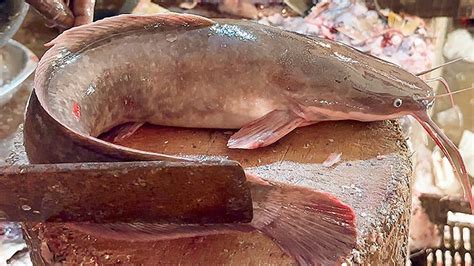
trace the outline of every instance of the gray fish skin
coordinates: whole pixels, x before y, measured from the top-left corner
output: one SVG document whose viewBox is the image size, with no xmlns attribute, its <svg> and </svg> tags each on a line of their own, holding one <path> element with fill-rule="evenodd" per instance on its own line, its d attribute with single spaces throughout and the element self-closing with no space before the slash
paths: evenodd
<svg viewBox="0 0 474 266">
<path fill-rule="evenodd" d="M 414 96 L 425 97 L 431 95 L 432 91 L 422 80 L 394 65 L 362 54 L 346 46 L 333 42 L 314 39 L 247 21 L 218 20 L 209 26 L 192 29 L 182 27 L 165 30 L 150 28 L 109 36 L 92 44 L 80 51 L 64 48 L 63 56 L 47 84 L 44 92 L 44 104 L 48 105 L 52 116 L 73 130 L 93 136 L 97 136 L 117 125 L 132 121 L 143 121 L 155 124 L 171 126 L 238 129 L 274 110 L 302 108 L 307 117 L 318 114 L 318 121 L 345 119 L 368 120 L 375 116 L 385 119 L 400 116 L 401 109 L 393 106 L 394 99 L 401 99 L 406 112 L 409 107 L 421 109 L 420 102 L 412 100 Z M 73 115 L 74 103 L 80 107 L 81 115 L 79 121 Z M 312 111 L 312 107 L 329 110 L 323 114 Z"/>
</svg>

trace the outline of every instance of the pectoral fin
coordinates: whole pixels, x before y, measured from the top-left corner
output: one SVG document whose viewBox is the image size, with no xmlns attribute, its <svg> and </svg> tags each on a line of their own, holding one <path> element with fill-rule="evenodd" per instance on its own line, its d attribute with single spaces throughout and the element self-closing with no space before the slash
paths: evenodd
<svg viewBox="0 0 474 266">
<path fill-rule="evenodd" d="M 242 149 L 255 149 L 255 148 L 267 146 L 277 141 L 299 126 L 307 125 L 309 121 L 307 121 L 290 110 L 274 110 L 262 117 L 244 126 L 230 138 L 227 145 L 229 148 Z"/>
<path fill-rule="evenodd" d="M 145 123 L 141 122 L 131 122 L 129 123 L 123 124 L 114 128 L 100 136 L 101 139 L 112 143 L 116 143 L 133 135 L 138 129 L 142 127 Z"/>
</svg>

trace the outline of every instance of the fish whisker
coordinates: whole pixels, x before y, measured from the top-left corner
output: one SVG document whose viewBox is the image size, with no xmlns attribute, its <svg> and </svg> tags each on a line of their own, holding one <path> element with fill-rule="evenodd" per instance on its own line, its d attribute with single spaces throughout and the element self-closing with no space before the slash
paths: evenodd
<svg viewBox="0 0 474 266">
<path fill-rule="evenodd" d="M 417 97 L 416 100 L 429 100 L 442 97 L 448 96 L 456 94 L 467 91 L 472 90 L 474 89 L 474 83 L 473 86 L 466 88 L 461 89 L 459 90 L 446 93 L 434 95 L 433 96 L 421 97 Z"/>
<path fill-rule="evenodd" d="M 413 114 L 414 118 L 419 121 L 422 126 L 436 144 L 447 158 L 452 167 L 454 172 L 458 177 L 462 185 L 464 192 L 465 198 L 469 201 L 471 208 L 472 212 L 474 212 L 474 207 L 472 195 L 472 189 L 465 165 L 459 150 L 456 146 L 444 133 L 431 119 L 426 112 L 420 112 Z M 448 149 L 449 148 L 456 158 L 459 166 L 455 164 L 452 156 Z"/>
<path fill-rule="evenodd" d="M 459 61 L 463 60 L 465 58 L 458 58 L 453 60 L 452 60 L 437 66 L 427 70 L 420 72 L 414 75 L 419 76 L 420 76 L 428 73 L 450 64 L 452 64 Z"/>
<path fill-rule="evenodd" d="M 452 92 L 447 81 L 442 77 L 435 77 L 437 78 L 428 79 L 424 82 L 429 82 L 438 81 L 442 83 L 445 88 L 447 92 L 446 96 L 447 95 L 451 96 L 450 97 L 450 100 L 453 107 L 455 106 L 454 98 L 452 96 L 453 93 Z"/>
</svg>

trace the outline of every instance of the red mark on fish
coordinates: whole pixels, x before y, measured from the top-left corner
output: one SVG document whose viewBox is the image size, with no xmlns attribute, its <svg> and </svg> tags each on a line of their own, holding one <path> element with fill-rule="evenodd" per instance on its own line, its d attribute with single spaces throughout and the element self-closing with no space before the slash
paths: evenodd
<svg viewBox="0 0 474 266">
<path fill-rule="evenodd" d="M 80 105 L 76 102 L 74 102 L 73 106 L 72 111 L 76 119 L 80 119 L 81 115 Z"/>
</svg>

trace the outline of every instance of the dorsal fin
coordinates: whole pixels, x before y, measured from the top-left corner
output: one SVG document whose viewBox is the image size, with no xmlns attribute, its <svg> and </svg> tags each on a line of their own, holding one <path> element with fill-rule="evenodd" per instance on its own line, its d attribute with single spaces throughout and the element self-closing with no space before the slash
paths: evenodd
<svg viewBox="0 0 474 266">
<path fill-rule="evenodd" d="M 45 46 L 52 46 L 42 57 L 37 67 L 34 84 L 40 102 L 43 106 L 43 100 L 45 89 L 45 81 L 47 81 L 55 63 L 59 60 L 67 60 L 67 54 L 73 54 L 78 51 L 89 45 L 113 35 L 130 31 L 149 28 L 155 30 L 167 30 L 175 28 L 184 27 L 191 29 L 208 26 L 214 24 L 214 21 L 204 17 L 190 14 L 172 13 L 161 13 L 152 15 L 137 15 L 125 14 L 103 19 L 90 24 L 75 27 L 65 31 L 47 44 Z"/>
<path fill-rule="evenodd" d="M 82 47 L 86 44 L 90 44 L 107 36 L 148 27 L 158 29 L 162 27 L 167 29 L 175 27 L 188 27 L 192 28 L 196 27 L 213 25 L 214 21 L 207 18 L 195 15 L 178 13 L 158 13 L 160 14 L 148 15 L 138 15 L 124 14 L 103 19 L 90 24 L 88 24 L 72 28 L 64 32 L 48 43 L 45 46 L 59 45 L 72 51 L 79 46 Z"/>
</svg>

